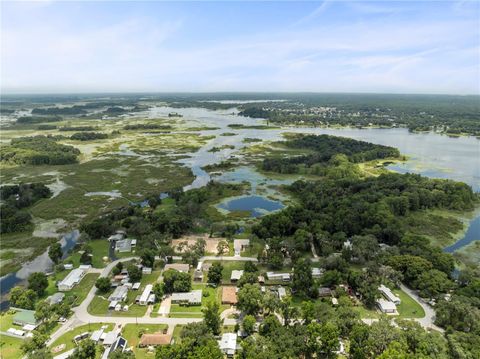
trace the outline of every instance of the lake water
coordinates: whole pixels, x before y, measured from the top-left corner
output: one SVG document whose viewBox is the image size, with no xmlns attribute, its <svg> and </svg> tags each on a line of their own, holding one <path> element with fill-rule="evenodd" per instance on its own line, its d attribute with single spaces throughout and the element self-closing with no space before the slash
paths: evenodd
<svg viewBox="0 0 480 359">
<path fill-rule="evenodd" d="M 48 249 L 44 253 L 37 257 L 32 261 L 25 264 L 22 267 L 18 272 L 9 274 L 0 278 L 0 295 L 2 299 L 0 302 L 0 310 L 4 310 L 8 307 L 9 303 L 3 296 L 9 292 L 13 287 L 25 281 L 32 272 L 41 272 L 48 273 L 52 271 L 54 264 L 48 256 Z M 75 230 L 61 237 L 60 243 L 65 257 L 69 251 L 73 249 L 79 237 L 79 230 Z"/>
<path fill-rule="evenodd" d="M 282 209 L 284 206 L 280 201 L 276 201 L 268 199 L 262 196 L 254 195 L 248 195 L 234 198 L 224 201 L 217 205 L 217 208 L 225 210 L 230 212 L 233 211 L 250 211 L 250 217 L 259 217 L 268 213 Z"/>
</svg>

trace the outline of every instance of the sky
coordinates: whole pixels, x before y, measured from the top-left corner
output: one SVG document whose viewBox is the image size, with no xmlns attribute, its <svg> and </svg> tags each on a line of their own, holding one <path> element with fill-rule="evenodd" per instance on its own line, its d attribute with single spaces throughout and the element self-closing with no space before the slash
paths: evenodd
<svg viewBox="0 0 480 359">
<path fill-rule="evenodd" d="M 0 88 L 3 93 L 161 92 L 220 92 L 224 91 L 271 92 L 346 92 L 480 94 L 480 1 L 326 1 L 314 2 L 232 2 L 185 2 L 71 1 L 1 2 L 1 47 Z"/>
</svg>

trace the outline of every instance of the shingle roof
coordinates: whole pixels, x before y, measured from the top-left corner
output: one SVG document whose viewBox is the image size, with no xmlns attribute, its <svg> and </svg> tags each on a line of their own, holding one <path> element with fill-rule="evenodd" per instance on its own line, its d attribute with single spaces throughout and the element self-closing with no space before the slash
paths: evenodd
<svg viewBox="0 0 480 359">
<path fill-rule="evenodd" d="M 140 340 L 139 344 L 140 346 L 159 345 L 169 345 L 172 339 L 172 335 L 168 334 L 156 333 L 152 334 L 143 334 Z"/>
</svg>

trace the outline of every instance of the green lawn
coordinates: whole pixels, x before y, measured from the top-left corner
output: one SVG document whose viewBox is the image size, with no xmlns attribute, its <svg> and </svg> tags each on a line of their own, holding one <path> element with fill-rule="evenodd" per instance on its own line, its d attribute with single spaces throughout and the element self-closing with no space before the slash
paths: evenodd
<svg viewBox="0 0 480 359">
<path fill-rule="evenodd" d="M 423 318 L 425 315 L 423 308 L 412 298 L 407 294 L 400 289 L 394 289 L 393 291 L 401 300 L 401 304 L 396 307 L 399 313 L 399 318 Z"/>
<path fill-rule="evenodd" d="M 0 338 L 0 351 L 2 359 L 17 359 L 22 357 L 22 353 L 20 348 L 24 340 L 2 335 Z M 3 321 L 3 316 L 2 319 Z"/>
<path fill-rule="evenodd" d="M 128 311 L 116 311 L 108 309 L 109 301 L 99 296 L 95 296 L 94 298 L 88 307 L 88 312 L 93 315 L 102 316 L 107 316 L 130 317 L 141 317 L 145 315 L 148 306 L 142 306 L 135 304 L 130 304 Z M 105 298 L 107 298 L 109 294 L 105 294 Z"/>
<path fill-rule="evenodd" d="M 177 325 L 174 327 L 173 336 L 173 340 L 176 344 L 177 343 L 181 342 L 180 334 L 184 326 L 182 325 Z"/>
<path fill-rule="evenodd" d="M 53 354 L 54 356 L 64 352 L 73 349 L 77 345 L 73 342 L 73 338 L 77 335 L 85 332 L 89 332 L 91 333 L 96 330 L 100 329 L 103 325 L 107 326 L 106 330 L 109 331 L 114 328 L 114 324 L 100 323 L 91 323 L 93 324 L 88 324 L 74 328 L 73 330 L 69 331 L 56 340 L 49 348 L 52 349 L 62 344 L 66 344 L 64 349 Z"/>
<path fill-rule="evenodd" d="M 224 283 L 230 283 L 231 272 L 234 270 L 243 270 L 245 262 L 235 261 L 221 261 L 222 266 L 223 264 L 222 281 Z"/>
<path fill-rule="evenodd" d="M 151 358 L 155 358 L 155 353 L 148 352 L 148 350 L 143 348 L 137 348 L 142 333 L 147 333 L 151 334 L 159 332 L 162 332 L 169 327 L 165 324 L 139 324 L 141 325 L 133 324 L 128 324 L 123 328 L 122 335 L 128 342 L 128 346 L 133 348 L 134 353 L 136 359 Z"/>
<path fill-rule="evenodd" d="M 93 287 L 99 275 L 98 273 L 89 273 L 85 275 L 85 276 L 78 285 L 77 285 L 71 290 L 65 293 L 66 296 L 75 296 L 75 305 L 78 305 L 83 302 L 91 288 Z"/>
<path fill-rule="evenodd" d="M 92 262 L 92 267 L 97 268 L 103 268 L 106 266 L 106 262 L 103 261 L 103 257 L 108 257 L 109 253 L 109 247 L 110 243 L 106 240 L 93 240 L 88 242 L 88 244 L 92 249 L 92 255 L 93 253 Z M 81 255 L 77 252 L 73 252 L 65 261 L 72 261 L 74 267 L 78 267 L 80 264 L 80 259 Z"/>
<path fill-rule="evenodd" d="M 171 317 L 202 317 L 202 309 L 206 307 L 209 303 L 214 302 L 221 303 L 221 287 L 215 288 L 200 284 L 192 284 L 192 290 L 202 289 L 202 302 L 201 306 L 181 306 L 177 304 L 172 304 L 170 309 Z M 228 305 L 220 305 L 220 312 L 231 307 Z"/>
</svg>

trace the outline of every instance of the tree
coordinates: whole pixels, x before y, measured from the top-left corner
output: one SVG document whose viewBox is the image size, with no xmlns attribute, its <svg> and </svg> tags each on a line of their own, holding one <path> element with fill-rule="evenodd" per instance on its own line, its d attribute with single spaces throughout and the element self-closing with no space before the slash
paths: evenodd
<svg viewBox="0 0 480 359">
<path fill-rule="evenodd" d="M 10 302 L 12 306 L 16 307 L 30 310 L 34 309 L 35 303 L 37 296 L 36 292 L 30 289 L 25 290 L 23 287 L 17 286 L 10 291 Z"/>
<path fill-rule="evenodd" d="M 249 335 L 253 333 L 255 328 L 256 320 L 254 316 L 250 315 L 246 315 L 243 320 L 243 328 L 245 332 Z"/>
<path fill-rule="evenodd" d="M 432 270 L 425 272 L 420 275 L 416 281 L 416 286 L 420 291 L 420 295 L 424 297 L 431 298 L 437 297 L 440 293 L 445 293 L 454 286 L 452 282 L 445 273 L 436 269 L 432 269 Z"/>
<path fill-rule="evenodd" d="M 165 293 L 182 292 L 187 292 L 191 290 L 191 279 L 189 273 L 185 273 L 176 271 L 176 270 L 171 269 L 166 271 L 163 275 L 164 285 L 164 289 Z"/>
<path fill-rule="evenodd" d="M 245 272 L 254 273 L 258 273 L 258 268 L 255 264 L 254 262 L 250 261 L 246 261 L 244 265 L 244 270 Z"/>
<path fill-rule="evenodd" d="M 48 286 L 48 279 L 46 275 L 46 274 L 39 272 L 33 272 L 28 278 L 28 289 L 30 289 L 34 291 L 39 296 L 43 296 L 44 292 Z"/>
<path fill-rule="evenodd" d="M 99 292 L 102 293 L 106 293 L 110 290 L 111 286 L 111 283 L 109 278 L 105 277 L 101 277 L 96 280 L 95 285 Z"/>
<path fill-rule="evenodd" d="M 51 305 L 46 301 L 41 301 L 41 302 L 37 304 L 35 312 L 35 317 L 39 322 L 50 319 L 53 313 L 53 309 Z"/>
<path fill-rule="evenodd" d="M 336 352 L 339 348 L 339 330 L 333 323 L 329 322 L 322 324 L 320 324 L 313 322 L 307 325 L 307 344 L 306 342 L 307 351 L 310 355 L 315 354 L 319 358 L 336 358 Z"/>
<path fill-rule="evenodd" d="M 92 263 L 92 254 L 87 252 L 88 251 L 84 251 L 81 255 L 80 259 L 80 263 L 84 265 L 91 265 Z"/>
<path fill-rule="evenodd" d="M 129 281 L 132 283 L 138 282 L 141 280 L 142 276 L 142 270 L 136 265 L 132 263 L 127 266 L 127 269 L 129 277 Z"/>
<path fill-rule="evenodd" d="M 284 326 L 289 326 L 290 324 L 290 320 L 299 316 L 299 311 L 297 307 L 293 306 L 292 305 L 291 297 L 290 296 L 286 296 L 280 301 L 279 310 L 284 321 Z"/>
<path fill-rule="evenodd" d="M 40 348 L 31 353 L 27 353 L 26 357 L 28 358 L 26 359 L 51 359 L 54 357 L 53 356 L 49 348 Z"/>
<path fill-rule="evenodd" d="M 220 240 L 218 244 L 217 245 L 217 251 L 218 255 L 222 255 L 229 252 L 229 246 L 227 241 L 223 240 L 221 242 Z"/>
<path fill-rule="evenodd" d="M 369 352 L 370 354 L 369 345 L 370 345 L 369 338 L 369 331 L 367 325 L 362 323 L 354 325 L 350 333 L 350 357 L 353 359 L 365 359 L 369 358 Z"/>
<path fill-rule="evenodd" d="M 258 279 L 258 277 L 257 273 L 251 272 L 244 272 L 242 276 L 239 280 L 237 284 L 237 286 L 240 288 L 244 286 L 242 285 L 249 283 L 249 284 L 253 284 L 257 283 Z"/>
<path fill-rule="evenodd" d="M 36 352 L 38 350 L 42 349 L 46 347 L 46 343 L 48 340 L 48 336 L 41 333 L 37 331 L 33 331 L 33 335 L 31 338 L 24 341 L 21 346 L 21 349 L 24 354 L 32 354 Z"/>
<path fill-rule="evenodd" d="M 142 251 L 141 256 L 140 254 L 142 264 L 147 267 L 153 268 L 155 260 L 155 252 L 151 249 L 146 249 Z"/>
<path fill-rule="evenodd" d="M 208 271 L 208 282 L 217 285 L 221 282 L 222 278 L 223 267 L 221 263 L 219 262 L 214 262 Z"/>
<path fill-rule="evenodd" d="M 237 306 L 240 310 L 245 312 L 247 314 L 255 315 L 259 312 L 262 307 L 262 293 L 259 286 L 256 284 L 246 284 L 238 291 L 238 301 Z"/>
<path fill-rule="evenodd" d="M 48 253 L 50 259 L 56 264 L 58 264 L 59 260 L 62 258 L 63 254 L 60 243 L 56 242 L 57 243 L 53 243 L 49 248 Z"/>
<path fill-rule="evenodd" d="M 221 325 L 223 321 L 220 319 L 219 304 L 215 301 L 216 302 L 212 302 L 208 303 L 206 308 L 202 310 L 204 314 L 204 321 L 206 325 L 209 329 L 213 335 L 219 335 L 221 331 Z"/>
<path fill-rule="evenodd" d="M 163 283 L 155 283 L 153 287 L 153 291 L 155 295 L 155 297 L 157 301 L 161 301 L 164 295 L 164 287 Z"/>
<path fill-rule="evenodd" d="M 305 296 L 313 296 L 314 291 L 313 290 L 313 284 L 312 269 L 310 260 L 306 259 L 300 259 L 294 266 L 294 271 L 292 281 L 292 290 L 301 294 Z"/>
<path fill-rule="evenodd" d="M 267 314 L 269 314 L 273 313 L 278 309 L 280 305 L 280 301 L 278 297 L 274 292 L 268 291 L 263 297 L 263 306 Z"/>
<path fill-rule="evenodd" d="M 95 359 L 96 355 L 96 347 L 95 342 L 89 339 L 88 339 L 81 341 L 79 344 L 75 349 L 71 357 L 71 358 L 76 359 Z"/>
</svg>

